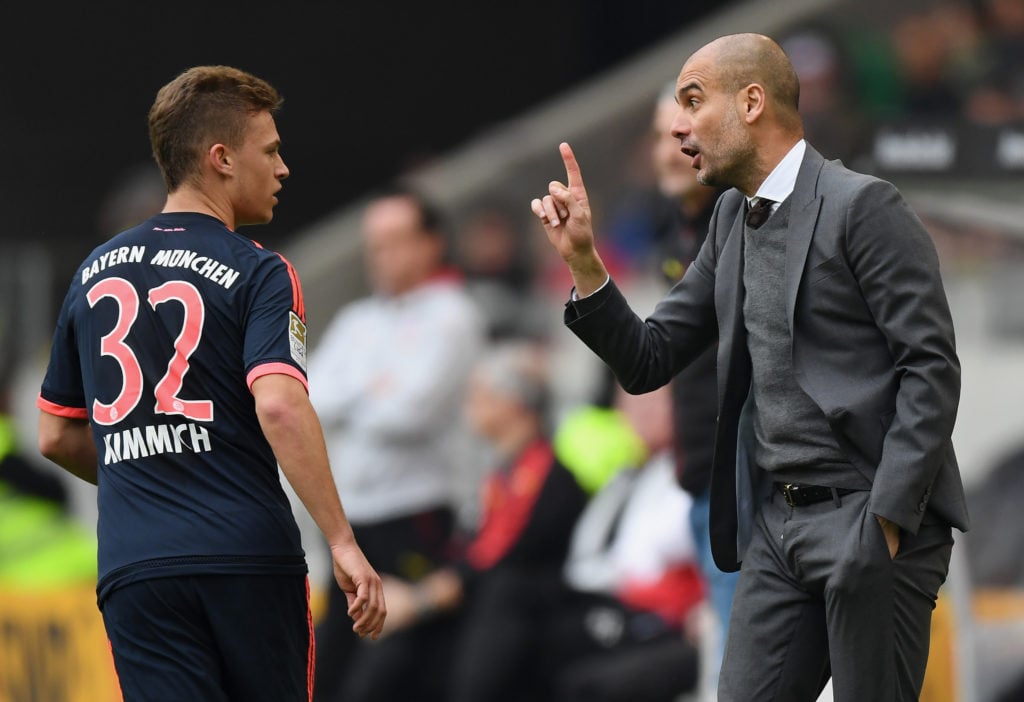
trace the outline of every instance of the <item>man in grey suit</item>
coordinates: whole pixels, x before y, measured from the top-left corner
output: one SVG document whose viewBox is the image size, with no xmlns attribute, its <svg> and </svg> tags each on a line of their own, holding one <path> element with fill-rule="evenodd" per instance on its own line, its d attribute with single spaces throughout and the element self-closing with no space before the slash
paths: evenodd
<svg viewBox="0 0 1024 702">
<path fill-rule="evenodd" d="M 723 36 L 693 53 L 676 80 L 679 109 L 671 129 L 704 184 L 733 187 L 719 198 L 704 246 L 685 275 L 645 321 L 637 317 L 614 284 L 596 250 L 589 203 L 578 164 L 568 143 L 560 146 L 568 183 L 555 182 L 530 205 L 572 274 L 575 287 L 565 315 L 568 326 L 613 369 L 625 389 L 638 394 L 662 386 L 718 337 L 719 416 L 712 483 L 711 540 L 716 563 L 724 570 L 740 570 L 719 686 L 720 700 L 812 702 L 832 675 L 835 702 L 917 700 L 927 663 L 931 613 L 949 566 L 953 527 L 965 531 L 969 520 L 951 438 L 959 397 L 960 375 L 952 325 L 934 247 L 925 229 L 892 185 L 826 160 L 805 142 L 798 109 L 799 83 L 789 59 L 775 41 L 757 34 Z"/>
</svg>

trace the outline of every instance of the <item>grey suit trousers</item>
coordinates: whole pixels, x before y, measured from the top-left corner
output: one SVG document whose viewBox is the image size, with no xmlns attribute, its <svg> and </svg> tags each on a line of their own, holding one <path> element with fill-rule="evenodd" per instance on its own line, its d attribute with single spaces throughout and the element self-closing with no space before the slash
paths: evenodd
<svg viewBox="0 0 1024 702">
<path fill-rule="evenodd" d="M 950 526 L 923 523 L 916 535 L 904 531 L 896 558 L 890 558 L 883 532 L 874 515 L 867 512 L 868 491 L 843 496 L 838 507 L 834 500 L 790 508 L 782 496 L 773 491 L 760 508 L 751 544 L 744 557 L 734 600 L 719 688 L 719 702 L 814 702 L 831 674 L 835 702 L 902 702 L 918 699 L 927 663 L 931 616 L 939 590 L 947 574 L 953 540 Z"/>
</svg>

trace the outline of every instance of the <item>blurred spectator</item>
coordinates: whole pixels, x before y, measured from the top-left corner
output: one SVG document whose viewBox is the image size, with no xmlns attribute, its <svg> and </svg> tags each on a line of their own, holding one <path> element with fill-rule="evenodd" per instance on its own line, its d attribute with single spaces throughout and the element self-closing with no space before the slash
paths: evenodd
<svg viewBox="0 0 1024 702">
<path fill-rule="evenodd" d="M 620 410 L 612 406 L 613 397 L 604 398 L 602 390 L 592 403 L 583 404 L 569 410 L 556 424 L 553 440 L 556 456 L 574 475 L 587 494 L 592 495 L 598 491 L 625 466 L 636 466 L 646 455 L 646 448 L 626 418 Z M 615 382 L 609 371 L 607 376 L 611 384 Z"/>
<path fill-rule="evenodd" d="M 715 691 L 737 574 L 723 572 L 716 566 L 711 554 L 709 526 L 711 472 L 718 406 L 716 365 L 717 347 L 716 343 L 671 381 L 674 459 L 678 482 L 693 500 L 686 529 L 693 534 L 697 550 L 697 562 L 707 584 L 717 626 L 705 635 L 715 638 L 705 648 L 710 659 L 703 662 L 706 680 L 702 681 L 707 690 Z M 655 105 L 652 121 L 652 163 L 659 197 L 671 206 L 670 225 L 659 241 L 656 271 L 669 286 L 679 281 L 703 244 L 720 190 L 700 184 L 690 158 L 681 152 L 679 140 L 671 135 L 672 121 L 679 107 L 675 100 L 674 82 L 663 90 Z"/>
<path fill-rule="evenodd" d="M 678 141 L 668 137 L 675 145 L 667 144 L 653 125 L 638 136 L 623 165 L 622 185 L 616 195 L 598 235 L 607 242 L 606 247 L 612 260 L 611 266 L 617 269 L 621 278 L 627 278 L 634 283 L 637 276 L 645 280 L 649 279 L 652 272 L 658 277 L 663 245 L 675 239 L 678 229 L 678 207 L 672 199 L 666 199 L 659 187 L 656 161 L 666 148 L 678 150 Z M 666 88 L 674 95 L 674 83 Z M 564 288 L 558 291 L 564 296 Z"/>
<path fill-rule="evenodd" d="M 997 462 L 980 484 L 972 488 L 967 494 L 968 502 L 973 514 L 971 530 L 964 536 L 969 546 L 965 552 L 968 558 L 973 584 L 983 588 L 1024 588 L 1024 554 L 1021 549 L 1024 539 L 1024 523 L 1019 518 L 1021 506 L 1024 502 L 1024 446 L 1018 446 Z"/>
<path fill-rule="evenodd" d="M 968 118 L 979 124 L 992 125 L 1004 124 L 1024 120 L 1024 0 L 985 0 L 981 4 L 982 25 L 985 30 L 985 38 L 980 52 L 983 66 L 983 74 L 979 85 L 971 91 L 968 99 L 967 112 Z"/>
<path fill-rule="evenodd" d="M 974 607 L 975 629 L 972 636 L 976 658 L 978 698 L 995 702 L 1019 702 L 1024 692 L 1024 619 L 1020 615 L 1024 610 L 1024 556 L 1020 547 L 1024 540 L 1024 525 L 1019 516 L 1024 493 L 1024 445 L 1018 444 L 1001 457 L 980 482 L 967 492 L 968 505 L 972 512 L 971 530 L 965 534 L 967 560 Z M 980 613 L 986 610 L 990 612 L 984 619 Z"/>
<path fill-rule="evenodd" d="M 456 240 L 455 251 L 457 266 L 465 274 L 467 291 L 478 303 L 486 319 L 488 336 L 493 340 L 509 338 L 542 338 L 549 330 L 549 316 L 534 286 L 534 273 L 536 269 L 535 242 L 529 238 L 524 230 L 523 217 L 513 216 L 511 207 L 498 202 L 483 202 L 476 205 L 468 214 Z"/>
<path fill-rule="evenodd" d="M 494 447 L 500 464 L 485 480 L 481 521 L 458 560 L 413 583 L 393 576 L 384 578 L 389 612 L 384 638 L 355 662 L 363 684 L 349 690 L 345 701 L 426 699 L 437 697 L 437 676 L 447 668 L 438 661 L 438 651 L 450 653 L 450 680 L 444 700 L 451 702 L 494 702 L 535 699 L 529 687 L 541 642 L 541 625 L 558 587 L 570 533 L 586 497 L 570 472 L 555 459 L 547 432 L 548 379 L 545 360 L 537 347 L 521 342 L 501 344 L 485 352 L 474 370 L 466 408 L 472 427 Z M 459 628 L 452 649 L 448 629 L 439 629 L 434 623 L 458 610 Z"/>
<path fill-rule="evenodd" d="M 446 560 L 457 508 L 455 480 L 464 478 L 468 434 L 461 416 L 469 370 L 482 349 L 483 325 L 473 301 L 468 296 L 460 280 L 446 265 L 446 242 L 439 214 L 430 203 L 411 191 L 397 189 L 376 195 L 366 207 L 362 224 L 368 271 L 374 294 L 341 308 L 309 360 L 310 395 L 323 425 L 336 481 L 345 498 L 345 509 L 363 551 L 378 572 L 415 581 Z M 331 587 L 325 615 L 316 630 L 318 654 L 316 700 L 336 700 L 346 674 L 359 668 L 350 664 L 358 646 L 366 654 L 374 645 L 356 638 L 346 615 L 346 600 L 339 589 Z"/>
<path fill-rule="evenodd" d="M 889 30 L 890 42 L 894 54 L 896 71 L 902 85 L 901 103 L 898 107 L 900 116 L 915 118 L 920 120 L 951 119 L 961 114 L 964 94 L 962 86 L 955 84 L 953 78 L 954 36 L 947 28 L 946 2 L 929 2 L 906 7 Z M 960 26 L 960 32 L 970 31 L 970 25 Z"/>
<path fill-rule="evenodd" d="M 848 61 L 841 44 L 825 28 L 807 27 L 793 31 L 781 39 L 780 44 L 789 56 L 800 81 L 800 108 L 806 135 L 826 158 L 837 158 L 849 164 L 866 150 L 867 125 L 863 111 L 857 102 L 850 75 Z"/>
<path fill-rule="evenodd" d="M 721 191 L 698 183 L 691 157 L 681 152 L 679 139 L 671 134 L 671 122 L 678 108 L 675 98 L 675 83 L 664 87 L 655 104 L 651 122 L 651 162 L 655 180 L 652 202 L 661 219 L 660 230 L 657 235 L 652 274 L 659 275 L 669 286 L 678 282 L 704 242 L 715 203 Z"/>
<path fill-rule="evenodd" d="M 43 588 L 73 584 L 95 584 L 97 572 L 95 535 L 69 515 L 66 489 L 61 478 L 38 468 L 23 457 L 12 419 L 0 410 L 0 586 L 36 591 Z"/>
<path fill-rule="evenodd" d="M 967 89 L 977 77 L 976 53 L 981 37 L 977 19 L 970 2 L 963 0 L 908 0 L 898 3 L 881 0 L 860 0 L 846 4 L 844 16 L 833 18 L 835 43 L 845 60 L 851 100 L 870 121 L 910 118 L 925 123 L 954 118 L 962 114 Z M 801 113 L 805 110 L 801 93 Z"/>
<path fill-rule="evenodd" d="M 22 454 L 13 417 L 5 414 L 2 406 L 7 403 L 0 392 L 0 481 L 16 493 L 34 496 L 53 504 L 63 512 L 69 512 L 69 501 L 65 481 L 57 474 L 42 470 L 25 458 Z"/>
<path fill-rule="evenodd" d="M 646 460 L 618 472 L 589 502 L 575 527 L 565 571 L 566 595 L 546 619 L 544 670 L 552 702 L 667 702 L 695 688 L 697 680 L 697 646 L 683 634 L 685 623 L 704 593 L 697 565 L 695 545 L 688 526 L 689 496 L 676 485 L 672 452 L 671 398 L 667 387 L 645 395 L 632 396 L 619 389 L 614 401 L 646 448 Z"/>
</svg>

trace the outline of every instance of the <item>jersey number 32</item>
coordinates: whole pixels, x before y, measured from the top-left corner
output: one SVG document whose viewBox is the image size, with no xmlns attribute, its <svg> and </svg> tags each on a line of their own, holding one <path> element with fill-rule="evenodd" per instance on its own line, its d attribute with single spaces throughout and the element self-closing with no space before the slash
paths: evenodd
<svg viewBox="0 0 1024 702">
<path fill-rule="evenodd" d="M 183 306 L 184 313 L 182 327 L 174 343 L 174 352 L 168 363 L 166 372 L 154 388 L 155 412 L 159 414 L 178 415 L 197 421 L 211 421 L 213 417 L 213 403 L 208 400 L 183 400 L 177 397 L 182 388 L 183 379 L 189 368 L 189 358 L 198 346 L 202 336 L 205 313 L 204 302 L 197 288 L 187 281 L 171 280 L 148 291 L 148 304 L 155 310 L 158 305 L 174 300 Z M 125 340 L 138 315 L 140 302 L 138 293 L 126 279 L 113 277 L 99 282 L 88 291 L 87 300 L 92 308 L 103 298 L 112 298 L 118 305 L 117 322 L 112 330 L 101 339 L 101 355 L 112 357 L 120 365 L 123 381 L 121 390 L 110 404 L 94 400 L 92 418 L 100 425 L 113 425 L 121 420 L 136 407 L 142 397 L 143 377 L 141 366 L 135 353 Z"/>
</svg>

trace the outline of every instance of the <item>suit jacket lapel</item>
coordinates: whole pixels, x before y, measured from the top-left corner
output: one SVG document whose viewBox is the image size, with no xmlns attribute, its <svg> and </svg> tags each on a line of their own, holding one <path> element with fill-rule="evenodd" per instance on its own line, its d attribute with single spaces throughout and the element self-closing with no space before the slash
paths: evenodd
<svg viewBox="0 0 1024 702">
<path fill-rule="evenodd" d="M 825 162 L 823 157 L 808 144 L 791 198 L 790 219 L 786 241 L 786 306 L 787 318 L 791 339 L 793 334 L 793 322 L 796 299 L 803 272 L 821 205 L 821 196 L 816 194 L 818 176 Z"/>
<path fill-rule="evenodd" d="M 743 278 L 744 237 L 743 233 L 745 209 L 744 200 L 740 197 L 740 206 L 735 214 L 727 237 L 719 254 L 717 277 L 719 283 L 716 287 L 716 305 L 719 327 L 722 331 L 720 335 L 720 358 L 726 359 L 728 366 L 719 373 L 719 394 L 720 406 L 724 402 L 730 383 L 735 377 L 734 367 L 738 359 L 737 353 L 746 354 L 746 336 L 743 314 L 744 289 Z M 746 387 L 741 391 L 746 392 Z"/>
<path fill-rule="evenodd" d="M 734 191 L 738 201 L 726 238 L 719 251 L 716 278 L 716 305 L 720 334 L 718 383 L 721 418 L 717 425 L 715 457 L 710 498 L 713 517 L 710 526 L 712 548 L 716 562 L 722 570 L 733 571 L 737 566 L 737 543 L 738 523 L 736 474 L 737 428 L 739 424 L 739 414 L 749 391 L 750 365 L 743 314 L 743 221 L 745 213 L 744 201 L 739 193 Z"/>
</svg>

